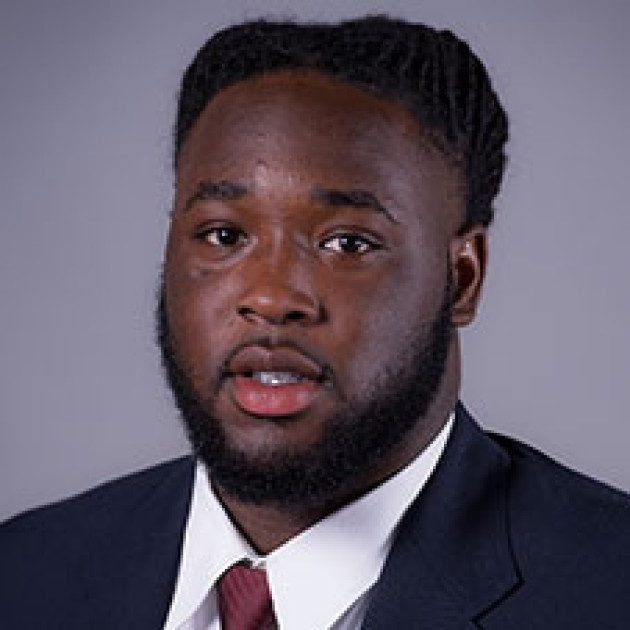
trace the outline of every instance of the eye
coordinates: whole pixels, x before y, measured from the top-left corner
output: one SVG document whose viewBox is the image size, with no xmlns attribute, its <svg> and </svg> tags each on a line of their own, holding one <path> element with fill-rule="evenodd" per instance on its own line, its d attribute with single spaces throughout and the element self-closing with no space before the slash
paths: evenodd
<svg viewBox="0 0 630 630">
<path fill-rule="evenodd" d="M 241 230 L 231 226 L 214 226 L 210 227 L 206 227 L 200 230 L 197 235 L 198 238 L 211 245 L 219 247 L 232 247 L 246 240 L 246 234 Z"/>
<path fill-rule="evenodd" d="M 321 242 L 321 247 L 329 251 L 346 254 L 362 254 L 382 248 L 381 246 L 373 240 L 369 239 L 361 235 L 348 233 L 346 234 L 339 234 L 328 238 Z"/>
</svg>

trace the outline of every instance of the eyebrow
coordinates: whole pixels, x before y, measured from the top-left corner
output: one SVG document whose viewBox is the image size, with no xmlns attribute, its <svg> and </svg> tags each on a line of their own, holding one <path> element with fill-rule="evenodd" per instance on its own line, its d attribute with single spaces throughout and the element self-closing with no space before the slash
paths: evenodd
<svg viewBox="0 0 630 630">
<path fill-rule="evenodd" d="M 196 201 L 231 201 L 240 199 L 249 194 L 249 190 L 245 185 L 235 182 L 227 180 L 221 180 L 217 182 L 209 181 L 204 181 L 200 182 L 195 192 L 187 200 L 184 206 L 184 210 L 188 210 Z"/>
<path fill-rule="evenodd" d="M 371 210 L 383 215 L 393 223 L 399 223 L 373 193 L 360 189 L 345 190 L 327 189 L 316 186 L 311 190 L 311 198 L 330 207 L 348 207 Z M 207 180 L 200 182 L 196 190 L 187 200 L 183 208 L 185 212 L 195 203 L 199 201 L 232 201 L 240 199 L 250 194 L 250 190 L 243 184 L 228 180 L 221 180 L 217 182 Z"/>
<path fill-rule="evenodd" d="M 383 215 L 390 221 L 397 224 L 398 222 L 374 194 L 366 190 L 358 189 L 348 190 L 324 189 L 319 187 L 315 187 L 310 194 L 313 199 L 331 207 L 339 207 L 348 206 L 354 208 L 371 210 Z"/>
</svg>

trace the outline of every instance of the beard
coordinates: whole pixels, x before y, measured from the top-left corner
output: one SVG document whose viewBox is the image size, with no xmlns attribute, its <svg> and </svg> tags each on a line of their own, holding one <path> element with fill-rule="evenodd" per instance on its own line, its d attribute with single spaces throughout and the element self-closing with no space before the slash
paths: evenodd
<svg viewBox="0 0 630 630">
<path fill-rule="evenodd" d="M 176 355 L 165 306 L 165 288 L 161 282 L 156 317 L 158 343 L 165 375 L 180 413 L 194 453 L 208 469 L 212 482 L 232 497 L 249 504 L 272 506 L 282 509 L 314 508 L 350 492 L 359 480 L 378 467 L 380 462 L 402 444 L 409 433 L 426 415 L 440 385 L 445 370 L 451 336 L 451 276 L 448 272 L 442 305 L 429 326 L 419 321 L 404 354 L 398 357 L 395 363 L 383 366 L 379 376 L 369 389 L 371 393 L 360 400 L 347 400 L 342 409 L 329 420 L 318 442 L 298 452 L 289 448 L 275 448 L 252 455 L 244 452 L 227 440 L 220 423 L 204 406 L 189 377 Z"/>
</svg>

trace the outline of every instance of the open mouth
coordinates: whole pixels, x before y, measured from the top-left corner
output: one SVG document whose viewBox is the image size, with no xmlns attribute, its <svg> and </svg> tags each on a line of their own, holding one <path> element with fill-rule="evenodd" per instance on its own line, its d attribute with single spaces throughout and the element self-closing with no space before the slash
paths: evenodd
<svg viewBox="0 0 630 630">
<path fill-rule="evenodd" d="M 232 399 L 241 410 L 251 415 L 262 417 L 288 417 L 297 415 L 306 410 L 312 403 L 322 385 L 323 377 L 323 370 L 313 359 L 290 347 L 269 348 L 254 345 L 241 348 L 228 363 L 227 376 L 232 383 L 230 388 Z"/>
<path fill-rule="evenodd" d="M 298 374 L 289 372 L 269 371 L 265 371 L 263 372 L 254 372 L 249 377 L 264 385 L 276 386 L 293 384 L 309 380 Z"/>
</svg>

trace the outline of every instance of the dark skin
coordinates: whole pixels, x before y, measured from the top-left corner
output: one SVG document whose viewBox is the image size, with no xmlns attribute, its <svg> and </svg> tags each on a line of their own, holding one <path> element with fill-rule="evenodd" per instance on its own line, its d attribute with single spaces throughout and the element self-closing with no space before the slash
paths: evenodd
<svg viewBox="0 0 630 630">
<path fill-rule="evenodd" d="M 316 442 L 323 428 L 347 402 L 367 396 L 378 375 L 404 351 L 420 322 L 430 325 L 443 302 L 447 264 L 453 277 L 452 325 L 459 329 L 475 317 L 487 259 L 487 237 L 483 226 L 473 226 L 461 234 L 464 215 L 460 173 L 424 137 L 413 116 L 402 105 L 316 73 L 287 71 L 245 81 L 221 91 L 205 108 L 185 143 L 180 156 L 165 267 L 166 309 L 178 358 L 189 374 L 198 396 L 221 422 L 227 438 L 249 456 L 287 448 L 300 453 Z M 442 428 L 457 399 L 460 382 L 459 340 L 455 331 L 450 344 L 444 377 L 427 413 L 400 444 L 370 470 L 317 506 L 290 510 L 241 502 L 215 484 L 217 493 L 236 524 L 260 553 L 270 552 L 323 517 L 387 479 L 413 460 Z M 310 390 L 304 407 L 282 421 L 248 412 L 239 402 L 232 377 L 225 374 L 225 365 L 240 346 L 259 348 L 260 343 L 273 349 L 289 347 L 325 367 L 325 375 Z"/>
</svg>

